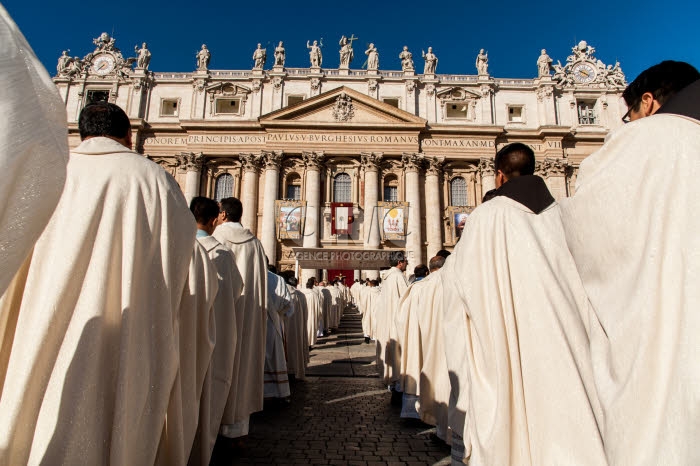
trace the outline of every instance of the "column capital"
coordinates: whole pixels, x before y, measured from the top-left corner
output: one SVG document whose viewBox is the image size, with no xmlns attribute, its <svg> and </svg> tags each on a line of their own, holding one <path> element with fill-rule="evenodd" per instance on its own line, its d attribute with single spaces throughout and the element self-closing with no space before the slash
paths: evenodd
<svg viewBox="0 0 700 466">
<path fill-rule="evenodd" d="M 482 176 L 486 175 L 487 176 L 491 176 L 495 175 L 494 160 L 491 158 L 480 158 L 478 168 Z"/>
<path fill-rule="evenodd" d="M 538 164 L 536 164 L 536 173 L 537 173 L 544 177 L 557 176 L 561 177 L 565 176 L 568 168 L 569 167 L 568 160 L 560 158 L 550 158 L 546 157 Z"/>
<path fill-rule="evenodd" d="M 302 158 L 305 166 L 307 170 L 314 170 L 319 172 L 323 169 L 324 165 L 325 155 L 322 151 L 303 151 L 302 154 Z"/>
<path fill-rule="evenodd" d="M 431 156 L 433 157 L 424 157 L 428 165 L 426 172 L 427 175 L 439 176 L 442 170 L 444 162 L 444 157 Z"/>
<path fill-rule="evenodd" d="M 260 166 L 260 157 L 254 154 L 250 153 L 241 153 L 240 156 L 241 164 L 242 162 L 243 171 L 248 172 L 257 172 Z"/>
<path fill-rule="evenodd" d="M 403 153 L 401 160 L 404 170 L 408 172 L 414 171 L 415 172 L 419 171 L 423 166 L 424 157 L 422 155 L 415 153 Z"/>
<path fill-rule="evenodd" d="M 379 153 L 363 152 L 361 155 L 361 164 L 365 171 L 378 171 L 380 165 L 383 159 L 383 153 Z"/>
<path fill-rule="evenodd" d="M 177 166 L 183 171 L 201 171 L 203 165 L 206 159 L 203 153 L 182 152 L 175 155 L 177 162 Z"/>
<path fill-rule="evenodd" d="M 266 170 L 277 170 L 279 171 L 283 157 L 283 151 L 263 151 L 261 154 L 260 159 Z"/>
</svg>

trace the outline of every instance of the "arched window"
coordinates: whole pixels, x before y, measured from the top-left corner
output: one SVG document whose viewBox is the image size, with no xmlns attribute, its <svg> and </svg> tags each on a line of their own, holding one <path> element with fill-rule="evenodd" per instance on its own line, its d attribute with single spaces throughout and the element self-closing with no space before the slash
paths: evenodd
<svg viewBox="0 0 700 466">
<path fill-rule="evenodd" d="M 457 177 L 453 178 L 450 184 L 451 198 L 451 206 L 467 206 L 467 184 L 466 180 L 462 177 Z"/>
<path fill-rule="evenodd" d="M 383 200 L 386 202 L 394 202 L 398 201 L 398 178 L 394 175 L 388 175 L 384 180 L 384 193 Z"/>
<path fill-rule="evenodd" d="M 215 199 L 218 203 L 223 198 L 231 197 L 233 192 L 233 177 L 230 173 L 225 173 L 216 178 L 215 189 Z"/>
<path fill-rule="evenodd" d="M 301 178 L 297 173 L 292 173 L 287 176 L 287 184 L 286 199 L 291 200 L 301 200 Z"/>
<path fill-rule="evenodd" d="M 346 173 L 340 173 L 335 176 L 333 186 L 333 202 L 352 202 L 352 183 L 350 175 Z"/>
</svg>

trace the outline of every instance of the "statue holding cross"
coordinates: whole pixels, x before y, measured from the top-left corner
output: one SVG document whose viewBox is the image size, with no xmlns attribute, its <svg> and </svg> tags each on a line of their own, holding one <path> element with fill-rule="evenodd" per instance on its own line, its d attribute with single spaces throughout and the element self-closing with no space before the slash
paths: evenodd
<svg viewBox="0 0 700 466">
<path fill-rule="evenodd" d="M 353 35 L 349 38 L 343 35 L 338 43 L 341 47 L 340 52 L 340 69 L 348 69 L 350 62 L 354 59 L 354 54 L 352 46 L 352 42 L 358 39 Z"/>
</svg>

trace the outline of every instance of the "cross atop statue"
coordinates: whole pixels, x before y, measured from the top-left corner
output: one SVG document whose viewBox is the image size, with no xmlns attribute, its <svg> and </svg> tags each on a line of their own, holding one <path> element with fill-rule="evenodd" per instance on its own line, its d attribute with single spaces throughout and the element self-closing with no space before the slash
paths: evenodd
<svg viewBox="0 0 700 466">
<path fill-rule="evenodd" d="M 360 38 L 355 37 L 353 33 L 349 39 L 348 37 L 348 43 L 349 41 L 351 48 L 352 46 L 352 42 L 359 39 Z"/>
</svg>

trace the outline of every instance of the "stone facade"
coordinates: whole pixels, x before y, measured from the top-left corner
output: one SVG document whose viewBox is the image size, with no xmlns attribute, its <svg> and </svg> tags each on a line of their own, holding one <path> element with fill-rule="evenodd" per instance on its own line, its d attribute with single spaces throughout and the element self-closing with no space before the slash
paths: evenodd
<svg viewBox="0 0 700 466">
<path fill-rule="evenodd" d="M 523 141 L 537 153 L 538 169 L 557 199 L 571 194 L 580 162 L 603 144 L 606 133 L 620 125 L 626 109 L 621 97 L 626 82 L 618 64 L 607 66 L 594 57 L 594 48 L 583 41 L 574 47 L 564 66 L 543 53 L 533 56 L 533 79 L 501 79 L 490 76 L 483 57 L 477 57 L 479 75 L 415 74 L 410 51 L 400 51 L 404 70 L 333 68 L 286 68 L 282 42 L 275 50 L 275 61 L 270 70 L 264 70 L 263 52 L 256 48 L 252 70 L 209 70 L 210 50 L 193 52 L 195 72 L 150 72 L 151 55 L 145 43 L 134 58 L 124 58 L 109 34 L 94 40 L 95 49 L 82 59 L 60 56 L 54 81 L 65 101 L 72 147 L 79 143 L 77 119 L 82 108 L 91 100 L 107 99 L 123 108 L 131 119 L 136 150 L 162 166 L 177 179 L 188 199 L 196 195 L 240 197 L 245 205 L 243 223 L 259 236 L 270 258 L 283 270 L 296 265 L 291 247 L 366 250 L 405 248 L 409 255 L 409 271 L 418 263 L 426 263 L 440 248 L 452 249 L 459 235 L 455 215 L 478 206 L 484 193 L 494 187 L 493 155 L 505 144 Z M 275 201 L 291 196 L 305 202 L 305 228 L 303 238 L 278 240 Z M 385 240 L 378 227 L 377 203 L 388 200 L 409 203 L 405 241 Z M 331 235 L 331 203 L 339 200 L 340 176 L 355 219 L 348 234 Z M 351 46 L 353 41 L 341 40 L 341 47 Z M 362 276 L 376 276 L 376 272 L 367 270 Z"/>
</svg>

